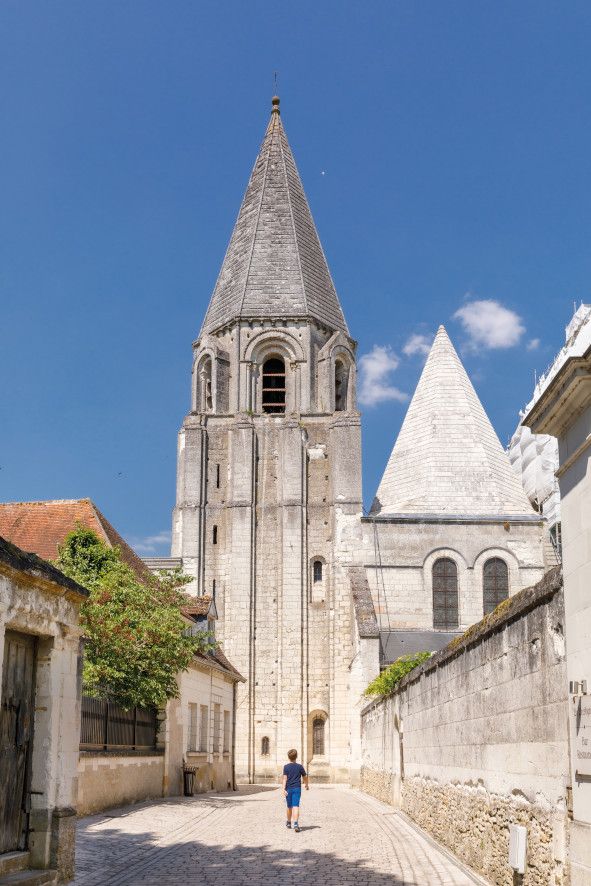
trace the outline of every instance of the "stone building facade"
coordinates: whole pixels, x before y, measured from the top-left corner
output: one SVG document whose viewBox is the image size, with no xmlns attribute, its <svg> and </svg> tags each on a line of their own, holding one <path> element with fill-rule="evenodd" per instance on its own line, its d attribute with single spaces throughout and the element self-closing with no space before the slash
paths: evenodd
<svg viewBox="0 0 591 886">
<path fill-rule="evenodd" d="M 80 712 L 81 669 L 79 610 L 88 592 L 47 563 L 0 538 L 0 732 L 1 740 L 0 769 L 0 876 L 29 867 L 55 871 L 42 882 L 68 881 L 73 874 Z"/>
<path fill-rule="evenodd" d="M 559 466 L 557 472 L 561 499 L 566 651 L 566 673 L 564 677 L 564 688 L 568 693 L 568 717 L 570 732 L 570 774 L 572 786 L 572 817 L 570 836 L 571 886 L 589 886 L 591 880 L 591 563 L 591 323 L 585 321 L 576 336 L 569 336 L 567 327 L 567 343 L 554 362 L 549 373 L 540 379 L 522 422 L 536 434 L 551 434 L 558 439 Z M 585 305 L 584 318 L 589 319 L 589 307 Z"/>
<path fill-rule="evenodd" d="M 544 572 L 544 526 L 541 516 L 533 510 L 444 327 L 440 326 L 369 513 L 354 530 L 360 534 L 360 563 L 366 570 L 381 631 L 383 660 L 391 661 L 402 654 L 442 648 L 457 632 L 462 632 L 507 597 L 540 579 Z"/>
</svg>

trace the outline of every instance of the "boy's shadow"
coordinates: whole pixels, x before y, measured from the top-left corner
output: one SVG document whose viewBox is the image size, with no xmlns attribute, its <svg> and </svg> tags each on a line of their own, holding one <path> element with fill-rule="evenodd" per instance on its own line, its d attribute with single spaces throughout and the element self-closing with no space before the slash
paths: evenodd
<svg viewBox="0 0 591 886">
<path fill-rule="evenodd" d="M 302 832 L 315 829 L 320 829 L 321 826 L 317 825 L 300 825 L 300 831 Z"/>
</svg>

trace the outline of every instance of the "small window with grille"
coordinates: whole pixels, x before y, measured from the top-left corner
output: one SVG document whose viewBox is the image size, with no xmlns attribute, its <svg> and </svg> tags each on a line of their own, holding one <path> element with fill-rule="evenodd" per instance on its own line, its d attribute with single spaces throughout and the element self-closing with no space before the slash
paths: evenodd
<svg viewBox="0 0 591 886">
<path fill-rule="evenodd" d="M 265 736 L 261 740 L 261 756 L 265 756 L 269 755 L 270 751 L 270 744 L 269 737 Z"/>
<path fill-rule="evenodd" d="M 433 628 L 447 630 L 456 630 L 459 625 L 459 613 L 457 567 L 455 562 L 450 558 L 440 558 L 434 562 L 432 573 L 433 593 Z"/>
<path fill-rule="evenodd" d="M 325 751 L 325 721 L 320 717 L 318 717 L 313 720 L 313 756 L 324 755 Z"/>
<path fill-rule="evenodd" d="M 271 414 L 285 414 L 286 376 L 284 361 L 280 358 L 275 357 L 267 360 L 263 363 L 262 383 L 262 408 L 264 412 Z"/>
<path fill-rule="evenodd" d="M 483 607 L 484 615 L 491 613 L 503 600 L 507 598 L 509 593 L 508 570 L 506 562 L 497 556 L 486 561 L 483 568 Z"/>
<path fill-rule="evenodd" d="M 313 566 L 313 579 L 314 583 L 322 582 L 323 574 L 323 563 L 319 560 L 315 560 Z"/>
</svg>

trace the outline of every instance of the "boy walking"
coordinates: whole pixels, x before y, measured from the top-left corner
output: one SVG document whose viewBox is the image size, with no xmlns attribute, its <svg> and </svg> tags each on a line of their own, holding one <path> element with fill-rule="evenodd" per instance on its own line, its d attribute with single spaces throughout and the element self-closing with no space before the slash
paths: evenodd
<svg viewBox="0 0 591 886">
<path fill-rule="evenodd" d="M 284 765 L 283 774 L 283 789 L 287 805 L 287 817 L 286 826 L 290 830 L 293 816 L 295 832 L 300 832 L 299 821 L 299 809 L 301 794 L 301 782 L 303 777 L 306 790 L 309 790 L 309 779 L 303 766 L 296 762 L 297 758 L 297 750 L 292 749 L 288 751 L 289 763 Z"/>
</svg>

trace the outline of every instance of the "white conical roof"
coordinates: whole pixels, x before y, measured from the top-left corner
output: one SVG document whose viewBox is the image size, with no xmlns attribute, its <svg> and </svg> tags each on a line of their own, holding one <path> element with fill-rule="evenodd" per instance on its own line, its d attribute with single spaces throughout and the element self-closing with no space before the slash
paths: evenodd
<svg viewBox="0 0 591 886">
<path fill-rule="evenodd" d="M 492 426 L 444 327 L 440 326 L 380 484 L 372 509 L 373 513 L 387 514 L 464 515 L 533 515 L 534 511 Z"/>
</svg>

